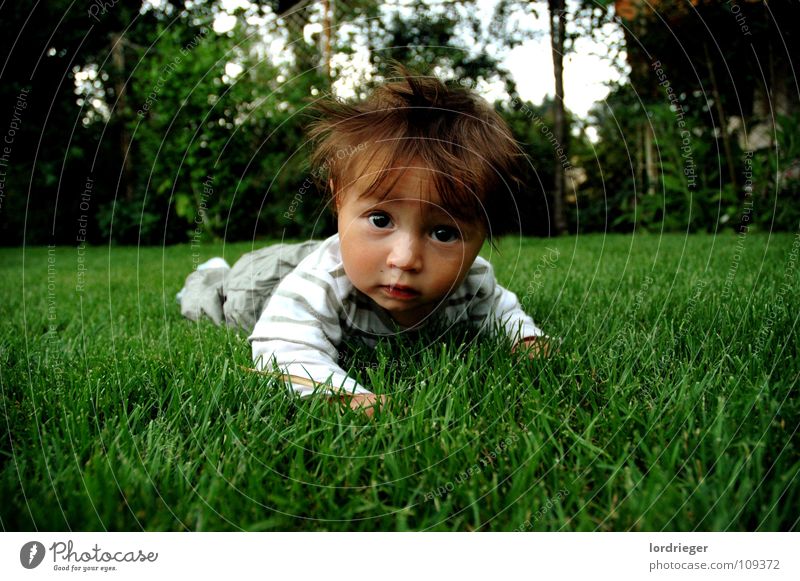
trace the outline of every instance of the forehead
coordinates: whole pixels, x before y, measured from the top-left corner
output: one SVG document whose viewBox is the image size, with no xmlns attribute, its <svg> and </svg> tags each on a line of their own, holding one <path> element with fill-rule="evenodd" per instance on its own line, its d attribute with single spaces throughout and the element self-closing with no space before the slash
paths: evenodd
<svg viewBox="0 0 800 581">
<path fill-rule="evenodd" d="M 435 184 L 433 171 L 423 166 L 415 164 L 410 164 L 384 169 L 378 169 L 368 168 L 355 179 L 352 189 L 361 196 L 387 199 L 395 199 L 407 197 L 430 199 L 434 201 L 440 199 Z"/>
<path fill-rule="evenodd" d="M 437 191 L 432 171 L 426 167 L 410 165 L 377 171 L 385 172 L 385 175 L 376 175 L 376 172 L 367 172 L 359 176 L 346 191 L 346 201 L 356 203 L 360 206 L 407 207 L 419 208 L 422 213 L 447 216 L 451 215 Z M 370 187 L 377 179 L 381 179 L 377 187 Z"/>
</svg>

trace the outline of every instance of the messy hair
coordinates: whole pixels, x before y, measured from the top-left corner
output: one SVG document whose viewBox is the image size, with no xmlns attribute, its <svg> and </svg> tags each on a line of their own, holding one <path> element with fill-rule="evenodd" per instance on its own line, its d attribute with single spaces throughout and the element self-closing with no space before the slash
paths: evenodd
<svg viewBox="0 0 800 581">
<path fill-rule="evenodd" d="M 422 166 L 432 172 L 432 182 L 446 210 L 458 218 L 482 223 L 491 237 L 493 223 L 503 192 L 512 193 L 518 186 L 519 160 L 523 155 L 506 124 L 487 102 L 465 87 L 446 85 L 435 77 L 416 75 L 398 63 L 394 69 L 399 78 L 378 86 L 366 99 L 350 104 L 330 97 L 314 105 L 317 115 L 310 128 L 310 136 L 315 144 L 310 161 L 323 191 L 329 188 L 333 209 L 337 209 L 341 192 L 370 167 L 372 179 L 361 195 L 385 197 L 403 173 L 403 168 Z"/>
</svg>

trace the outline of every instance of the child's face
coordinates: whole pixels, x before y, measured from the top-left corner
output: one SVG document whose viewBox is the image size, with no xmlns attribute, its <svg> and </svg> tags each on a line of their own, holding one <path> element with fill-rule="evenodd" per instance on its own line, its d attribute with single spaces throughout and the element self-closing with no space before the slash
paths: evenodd
<svg viewBox="0 0 800 581">
<path fill-rule="evenodd" d="M 472 223 L 454 218 L 440 204 L 439 195 L 422 196 L 421 192 L 433 191 L 428 186 L 432 175 L 428 170 L 408 168 L 384 199 L 359 197 L 370 178 L 361 178 L 339 195 L 338 225 L 344 269 L 353 285 L 390 313 L 399 324 L 409 327 L 419 323 L 436 308 L 438 304 L 460 285 L 473 263 L 485 239 L 485 229 L 479 221 Z M 387 182 L 391 183 L 395 176 L 389 176 Z"/>
</svg>

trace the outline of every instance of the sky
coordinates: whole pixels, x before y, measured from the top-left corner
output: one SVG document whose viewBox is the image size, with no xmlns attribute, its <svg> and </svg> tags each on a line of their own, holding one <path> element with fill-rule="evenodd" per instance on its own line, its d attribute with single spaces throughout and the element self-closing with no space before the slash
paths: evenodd
<svg viewBox="0 0 800 581">
<path fill-rule="evenodd" d="M 620 74 L 611 64 L 607 45 L 585 38 L 580 38 L 576 43 L 575 49 L 566 55 L 564 62 L 564 93 L 566 107 L 584 119 L 594 103 L 605 98 L 609 92 L 606 83 L 620 79 Z M 503 61 L 504 66 L 510 70 L 518 86 L 518 91 L 522 97 L 536 103 L 541 102 L 545 96 L 555 94 L 555 84 L 550 43 L 549 29 L 546 11 L 542 11 L 532 26 L 543 34 L 511 50 Z M 621 40 L 622 32 L 615 23 L 604 32 L 609 40 Z M 481 0 L 481 4 L 495 5 L 497 0 Z"/>
<path fill-rule="evenodd" d="M 604 99 L 608 93 L 607 82 L 619 79 L 620 74 L 610 61 L 608 46 L 609 42 L 621 40 L 622 32 L 618 25 L 611 23 L 601 31 L 602 43 L 581 36 L 576 43 L 575 50 L 567 54 L 564 61 L 564 73 L 565 101 L 567 108 L 584 119 L 595 102 Z M 527 16 L 518 23 L 534 32 L 534 37 L 511 50 L 497 49 L 501 62 L 512 74 L 522 98 L 539 104 L 547 95 L 554 95 L 555 91 L 547 12 L 544 2 L 536 2 L 538 16 Z M 366 47 L 355 47 L 355 52 L 352 56 L 336 55 L 334 64 L 343 68 L 342 72 L 334 87 L 340 97 L 352 96 L 357 89 L 358 80 L 368 74 L 369 61 Z M 219 14 L 214 24 L 214 29 L 221 34 L 231 29 L 236 19 L 228 14 L 238 7 L 246 8 L 251 4 L 246 0 L 222 0 L 221 5 L 224 11 Z M 479 84 L 476 88 L 481 95 L 490 101 L 507 97 L 501 82 Z M 478 0 L 478 8 L 482 22 L 489 21 L 499 0 Z M 313 42 L 312 34 L 322 28 L 320 24 L 312 24 L 305 29 L 306 42 Z M 284 42 L 279 40 L 273 43 L 268 53 L 279 55 Z M 405 4 L 404 0 L 387 3 L 385 12 Z M 229 67 L 229 76 L 235 76 L 238 64 Z M 431 7 L 442 6 L 440 0 L 430 0 Z M 575 0 L 568 0 L 568 4 L 574 4 Z M 256 24 L 258 17 L 250 22 Z"/>
</svg>

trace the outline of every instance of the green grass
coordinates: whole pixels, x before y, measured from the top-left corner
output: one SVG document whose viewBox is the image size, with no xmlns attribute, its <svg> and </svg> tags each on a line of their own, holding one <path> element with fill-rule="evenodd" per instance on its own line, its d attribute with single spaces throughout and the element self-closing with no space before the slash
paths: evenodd
<svg viewBox="0 0 800 581">
<path fill-rule="evenodd" d="M 184 321 L 173 298 L 193 264 L 191 247 L 87 249 L 84 291 L 76 292 L 79 258 L 75 248 L 56 248 L 48 293 L 48 248 L 0 249 L 3 321 L 0 381 L 3 424 L 0 520 L 4 530 L 581 530 L 797 530 L 800 505 L 797 384 L 800 371 L 797 334 L 800 237 L 751 233 L 742 240 L 728 236 L 587 236 L 554 240 L 504 239 L 492 259 L 501 282 L 519 294 L 526 309 L 546 331 L 563 339 L 560 351 L 547 361 L 516 360 L 503 340 L 452 332 L 445 337 L 381 343 L 375 351 L 352 346 L 350 361 L 360 380 L 393 397 L 392 407 L 370 420 L 357 412 L 341 411 L 319 400 L 292 401 L 272 380 L 242 370 L 251 363 L 247 341 L 229 329 Z M 223 253 L 231 263 L 252 245 L 202 246 L 200 260 Z"/>
</svg>

